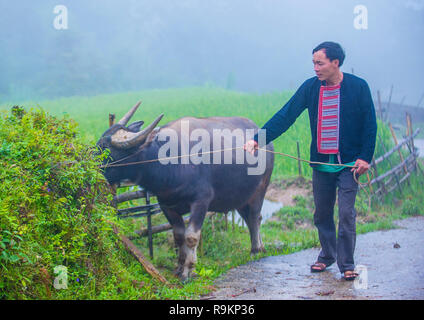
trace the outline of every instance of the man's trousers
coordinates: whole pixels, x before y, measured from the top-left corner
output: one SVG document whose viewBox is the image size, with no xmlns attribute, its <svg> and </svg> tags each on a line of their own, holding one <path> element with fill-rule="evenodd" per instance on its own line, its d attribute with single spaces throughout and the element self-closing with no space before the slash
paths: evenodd
<svg viewBox="0 0 424 320">
<path fill-rule="evenodd" d="M 314 222 L 318 230 L 322 250 L 319 255 L 317 261 L 325 264 L 328 266 L 337 261 L 340 272 L 344 272 L 355 268 L 354 261 L 354 254 L 356 239 L 356 211 L 354 207 L 358 186 L 353 177 L 353 173 L 350 168 L 346 168 L 338 172 L 332 173 L 313 170 L 313 192 L 315 205 Z M 336 199 L 336 191 L 338 200 L 339 216 L 338 234 L 336 237 L 336 230 L 334 220 L 334 207 Z"/>
</svg>

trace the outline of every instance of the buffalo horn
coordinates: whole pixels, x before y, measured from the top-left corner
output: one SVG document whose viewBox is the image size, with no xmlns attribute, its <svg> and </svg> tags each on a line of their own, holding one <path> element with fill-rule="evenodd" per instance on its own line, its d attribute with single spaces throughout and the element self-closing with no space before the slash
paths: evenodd
<svg viewBox="0 0 424 320">
<path fill-rule="evenodd" d="M 141 103 L 141 101 L 140 101 L 135 105 L 133 106 L 121 120 L 119 120 L 118 124 L 125 126 L 129 121 L 138 108 Z"/>
<path fill-rule="evenodd" d="M 165 114 L 161 114 L 161 115 L 147 127 L 143 130 L 139 132 L 135 133 L 127 131 L 123 129 L 118 130 L 115 134 L 112 135 L 111 140 L 111 144 L 115 147 L 121 149 L 128 149 L 139 145 L 143 143 L 151 132 L 152 132 L 164 115 Z"/>
</svg>

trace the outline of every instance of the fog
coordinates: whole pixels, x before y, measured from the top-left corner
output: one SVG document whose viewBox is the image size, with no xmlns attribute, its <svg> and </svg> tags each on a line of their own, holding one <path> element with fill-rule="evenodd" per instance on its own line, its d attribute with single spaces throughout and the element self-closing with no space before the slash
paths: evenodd
<svg viewBox="0 0 424 320">
<path fill-rule="evenodd" d="M 234 90 L 263 93 L 271 91 L 294 90 L 306 79 L 313 76 L 312 49 L 320 43 L 327 40 L 339 42 L 347 52 L 342 71 L 352 72 L 368 81 L 374 95 L 379 89 L 386 100 L 393 84 L 393 102 L 404 100 L 406 104 L 417 105 L 424 91 L 424 0 L 323 0 L 319 1 L 261 0 L 104 0 L 22 0 L 10 1 L 0 0 L 0 103 L 51 98 L 76 95 L 89 95 L 156 88 L 195 86 L 217 86 Z M 367 9 L 366 19 L 359 22 L 363 29 L 357 27 L 359 13 L 353 11 L 357 5 L 362 5 Z M 53 10 L 58 4 L 66 7 L 67 21 L 57 19 L 64 13 Z"/>
</svg>

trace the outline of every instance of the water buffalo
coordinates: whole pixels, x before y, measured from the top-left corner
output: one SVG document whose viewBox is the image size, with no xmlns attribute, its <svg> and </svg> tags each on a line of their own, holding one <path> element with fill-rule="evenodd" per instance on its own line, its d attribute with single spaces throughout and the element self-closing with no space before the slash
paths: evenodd
<svg viewBox="0 0 424 320">
<path fill-rule="evenodd" d="M 259 231 L 261 216 L 260 212 L 273 168 L 274 158 L 272 153 L 260 151 L 264 154 L 264 168 L 260 174 L 248 174 L 248 169 L 260 165 L 246 161 L 233 162 L 239 152 L 246 156 L 252 156 L 241 148 L 230 151 L 214 152 L 224 149 L 222 146 L 229 141 L 235 146 L 232 142 L 235 136 L 229 138 L 229 134 L 238 131 L 244 133 L 248 131 L 258 131 L 257 126 L 249 119 L 238 117 L 220 117 L 202 118 L 186 117 L 171 122 L 160 128 L 156 128 L 163 114 L 144 129 L 140 130 L 144 122 L 140 121 L 127 125 L 140 103 L 138 103 L 118 122 L 105 131 L 96 145 L 102 149 L 109 149 L 110 151 L 103 173 L 110 184 L 117 184 L 127 179 L 156 195 L 161 208 L 173 229 L 175 243 L 178 249 L 178 267 L 176 273 L 183 281 L 189 277 L 194 268 L 196 260 L 196 251 L 206 211 L 225 212 L 236 209 L 245 221 L 249 229 L 251 241 L 251 253 L 256 253 L 264 250 Z M 161 152 L 169 156 L 172 150 L 177 150 L 178 155 L 185 155 L 182 145 L 188 146 L 188 151 L 205 152 L 202 158 L 175 157 L 167 161 L 154 161 L 161 157 Z M 219 138 L 218 143 L 207 140 L 217 132 L 225 132 Z M 191 212 L 187 228 L 181 215 Z M 192 136 L 203 139 L 202 149 L 198 149 L 199 141 L 193 141 Z M 236 136 L 236 147 L 243 146 L 245 141 L 239 141 Z M 274 150 L 271 143 L 267 145 L 267 150 Z M 171 145 L 173 134 L 176 141 Z M 229 163 L 227 156 L 232 159 Z"/>
</svg>

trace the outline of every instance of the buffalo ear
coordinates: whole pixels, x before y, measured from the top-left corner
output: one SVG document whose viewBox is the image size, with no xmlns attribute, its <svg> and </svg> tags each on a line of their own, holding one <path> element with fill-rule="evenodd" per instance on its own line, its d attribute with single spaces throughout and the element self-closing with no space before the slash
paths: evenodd
<svg viewBox="0 0 424 320">
<path fill-rule="evenodd" d="M 140 129 L 144 123 L 144 121 L 138 121 L 134 122 L 127 127 L 128 130 L 132 132 L 136 133 L 140 131 Z"/>
</svg>

